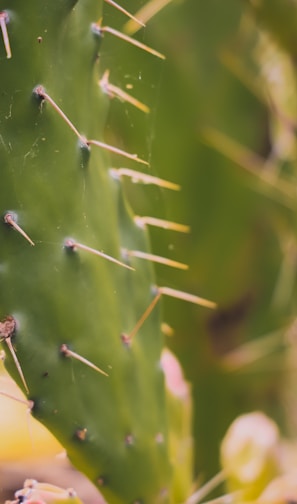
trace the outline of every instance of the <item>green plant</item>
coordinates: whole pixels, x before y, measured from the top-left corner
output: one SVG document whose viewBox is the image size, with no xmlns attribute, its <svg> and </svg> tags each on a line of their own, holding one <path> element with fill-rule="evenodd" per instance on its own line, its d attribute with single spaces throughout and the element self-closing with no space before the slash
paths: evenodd
<svg viewBox="0 0 297 504">
<path fill-rule="evenodd" d="M 145 76 L 160 72 L 162 54 L 145 46 L 132 47 L 123 54 L 120 49 L 128 40 L 119 40 L 108 46 L 109 39 L 122 35 L 102 20 L 103 0 L 32 1 L 28 7 L 19 0 L 11 0 L 9 7 L 1 1 L 0 25 L 3 33 L 0 109 L 1 212 L 4 219 L 0 228 L 1 251 L 0 334 L 6 354 L 5 365 L 25 393 L 30 411 L 57 436 L 74 464 L 100 489 L 109 503 L 199 502 L 205 493 L 192 494 L 193 464 L 190 393 L 175 359 L 163 349 L 161 298 L 168 295 L 213 308 L 215 303 L 158 284 L 152 262 L 187 269 L 184 264 L 152 255 L 147 228 L 151 224 L 177 231 L 188 231 L 187 226 L 135 215 L 127 201 L 136 194 L 123 178 L 176 190 L 178 185 L 152 176 L 146 160 L 150 158 L 141 138 L 140 116 L 150 108 L 110 82 L 123 70 L 130 77 L 138 71 L 139 57 L 152 67 Z M 163 40 L 177 69 L 173 85 L 181 87 L 181 99 L 172 103 L 169 90 L 163 130 L 161 135 L 163 164 L 169 166 L 175 179 L 185 178 L 186 194 L 183 205 L 188 208 L 194 237 L 199 227 L 199 247 L 192 244 L 192 255 L 199 266 L 185 290 L 196 291 L 195 281 L 221 302 L 222 308 L 211 317 L 208 310 L 195 310 L 194 321 L 182 312 L 182 336 L 171 344 L 180 347 L 187 375 L 193 382 L 195 405 L 195 455 L 209 471 L 206 451 L 213 466 L 213 456 L 227 424 L 234 415 L 234 388 L 242 394 L 242 377 L 234 387 L 232 372 L 268 351 L 265 342 L 231 351 L 244 331 L 258 335 L 293 314 L 291 304 L 286 302 L 291 292 L 287 268 L 294 275 L 295 232 L 290 211 L 294 206 L 294 177 L 286 177 L 294 171 L 294 128 L 287 91 L 294 88 L 293 46 L 294 28 L 279 31 L 279 18 L 296 19 L 292 2 L 246 2 L 263 25 L 280 44 L 285 54 L 250 20 L 242 24 L 238 47 L 253 57 L 251 77 L 243 79 L 269 113 L 272 135 L 268 138 L 273 148 L 264 160 L 217 131 L 240 130 L 234 83 L 228 90 L 236 105 L 220 116 L 220 128 L 202 128 L 202 138 L 230 159 L 224 163 L 220 154 L 202 163 L 204 180 L 206 163 L 208 181 L 221 211 L 211 211 L 207 189 L 197 197 L 193 173 L 183 168 L 188 164 L 196 167 L 197 159 L 184 152 L 199 137 L 187 128 L 193 119 L 192 108 L 207 91 L 197 77 L 195 56 L 186 47 L 196 35 L 200 2 L 187 2 L 194 27 L 176 37 L 157 25 L 154 45 Z M 225 468 L 230 491 L 240 491 L 238 500 L 257 499 L 267 482 L 279 473 L 278 462 L 266 466 L 265 459 L 246 494 L 242 493 L 245 484 L 233 468 L 241 458 L 240 449 L 238 458 Z M 16 501 L 77 502 L 77 496 L 34 484 L 32 488 L 26 484 Z M 136 127 L 127 133 L 121 112 L 108 124 L 109 100 L 115 97 L 132 102 L 139 110 L 130 116 Z M 284 87 L 273 87 L 265 72 L 268 54 L 274 53 L 284 76 Z M 242 176 L 229 173 L 230 160 L 253 174 L 259 194 L 255 198 Z M 169 125 L 171 108 L 180 121 L 175 138 L 185 146 L 183 156 L 177 157 Z M 216 8 L 239 16 L 240 7 L 211 0 L 209 9 Z M 227 52 L 221 57 L 242 77 L 242 62 L 229 61 Z M 118 56 L 118 69 L 108 65 L 110 57 L 105 44 Z M 244 389 L 259 391 L 259 382 L 248 379 Z M 248 237 L 241 220 L 253 220 Z M 215 107 L 228 95 L 217 91 Z M 254 145 L 258 130 L 246 135 Z M 276 376 L 265 386 L 275 391 Z M 208 32 L 202 50 L 208 53 Z M 255 403 L 248 398 L 243 409 Z M 208 239 L 212 224 L 215 238 Z M 159 201 L 154 212 L 160 217 Z M 127 28 L 134 32 L 139 22 Z M 270 304 L 272 286 L 276 294 Z M 253 459 L 262 458 L 255 449 Z M 276 278 L 282 259 L 284 267 Z M 209 175 L 217 167 L 216 178 Z M 118 20 L 115 10 L 111 22 Z"/>
<path fill-rule="evenodd" d="M 153 260 L 184 269 L 185 265 L 151 255 L 146 220 L 134 216 L 125 196 L 122 181 L 124 174 L 141 181 L 176 189 L 176 185 L 137 171 L 134 166 L 149 164 L 138 156 L 102 142 L 110 94 L 118 91 L 108 83 L 108 75 L 102 67 L 99 57 L 103 35 L 120 35 L 112 28 L 101 24 L 102 0 L 31 1 L 29 6 L 18 0 L 12 0 L 8 6 L 2 1 L 0 16 L 3 39 L 1 66 L 1 136 L 0 161 L 2 173 L 1 188 L 1 312 L 0 335 L 6 353 L 5 366 L 27 396 L 31 413 L 51 430 L 65 448 L 72 463 L 89 477 L 110 503 L 173 502 L 187 497 L 192 476 L 190 446 L 186 446 L 182 481 L 177 471 L 172 483 L 172 459 L 179 450 L 179 443 L 189 436 L 189 420 L 181 423 L 179 410 L 173 405 L 178 399 L 169 398 L 172 418 L 168 417 L 161 353 L 163 345 L 159 299 L 167 295 L 213 308 L 215 303 L 166 287 L 156 286 Z M 133 51 L 147 50 L 150 58 L 164 56 L 140 44 Z M 185 227 L 159 221 L 160 225 L 178 230 Z"/>
</svg>

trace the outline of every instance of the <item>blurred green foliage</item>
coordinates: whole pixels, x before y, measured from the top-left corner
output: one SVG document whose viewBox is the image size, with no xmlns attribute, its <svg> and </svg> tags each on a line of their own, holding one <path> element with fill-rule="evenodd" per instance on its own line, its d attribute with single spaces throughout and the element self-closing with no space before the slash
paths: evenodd
<svg viewBox="0 0 297 504">
<path fill-rule="evenodd" d="M 194 430 L 196 462 L 196 475 L 200 470 L 209 478 L 218 468 L 219 444 L 229 424 L 238 414 L 260 408 L 285 425 L 283 409 L 284 356 L 281 335 L 292 316 L 296 289 L 293 279 L 293 289 L 276 302 L 283 257 L 284 237 L 293 220 L 291 210 L 277 200 L 274 193 L 258 183 L 257 178 L 206 144 L 203 134 L 204 128 L 213 127 L 264 158 L 268 158 L 270 150 L 268 107 L 225 65 L 223 55 L 226 50 L 248 68 L 251 57 L 250 49 L 238 36 L 246 6 L 246 2 L 213 0 L 173 1 L 150 22 L 147 28 L 135 35 L 141 40 L 165 53 L 168 58 L 165 63 L 138 56 L 130 63 L 131 69 L 125 68 L 126 75 L 138 75 L 138 82 L 133 81 L 135 94 L 152 108 L 152 114 L 143 127 L 143 118 L 137 113 L 112 103 L 107 131 L 123 131 L 125 144 L 139 136 L 139 153 L 145 152 L 150 159 L 152 173 L 181 184 L 182 193 L 174 194 L 152 190 L 141 193 L 135 211 L 189 224 L 192 232 L 188 236 L 166 231 L 152 230 L 153 251 L 189 263 L 189 272 L 185 274 L 158 267 L 158 282 L 203 296 L 218 302 L 220 307 L 216 314 L 171 299 L 164 302 L 164 318 L 176 331 L 168 343 L 181 359 L 187 378 L 193 385 L 195 411 Z M 259 340 L 261 359 L 233 371 L 223 366 L 225 355 L 233 349 L 277 330 L 273 352 Z M 103 57 L 107 62 L 112 58 L 107 43 Z M 129 4 L 137 10 L 140 1 L 133 0 Z M 120 68 L 118 78 L 126 83 Z"/>
</svg>

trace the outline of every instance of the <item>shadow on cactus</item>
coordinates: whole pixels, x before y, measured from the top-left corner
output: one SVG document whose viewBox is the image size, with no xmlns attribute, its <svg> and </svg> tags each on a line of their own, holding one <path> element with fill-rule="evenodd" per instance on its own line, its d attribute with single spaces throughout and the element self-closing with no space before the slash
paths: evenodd
<svg viewBox="0 0 297 504">
<path fill-rule="evenodd" d="M 29 5 L 19 0 L 11 0 L 8 5 L 0 1 L 0 23 L 3 39 L 0 62 L 1 74 L 0 121 L 1 205 L 2 223 L 0 227 L 1 252 L 0 335 L 5 353 L 5 366 L 27 396 L 32 414 L 53 433 L 65 448 L 70 461 L 98 487 L 109 503 L 144 503 L 179 502 L 189 495 L 192 474 L 191 459 L 189 394 L 186 385 L 181 395 L 177 384 L 173 384 L 173 392 L 165 394 L 164 369 L 170 384 L 170 368 L 161 359 L 163 340 L 159 299 L 163 296 L 170 296 L 215 309 L 215 303 L 165 286 L 156 286 L 153 262 L 183 269 L 187 266 L 151 253 L 147 225 L 151 224 L 184 232 L 184 226 L 156 219 L 152 221 L 135 217 L 124 193 L 122 177 L 128 175 L 132 180 L 177 189 L 175 184 L 150 176 L 146 160 L 115 145 L 109 145 L 102 139 L 110 97 L 126 99 L 146 113 L 147 108 L 109 82 L 107 70 L 101 67 L 100 52 L 103 36 L 119 36 L 123 43 L 131 43 L 131 58 L 134 51 L 147 51 L 149 57 L 163 58 L 162 54 L 122 34 L 101 22 L 103 2 L 98 0 L 32 0 Z M 36 489 L 34 485 L 17 496 L 17 502 L 34 499 Z M 49 502 L 78 502 L 73 495 L 49 496 Z M 180 465 L 180 472 L 174 469 L 175 459 Z"/>
</svg>

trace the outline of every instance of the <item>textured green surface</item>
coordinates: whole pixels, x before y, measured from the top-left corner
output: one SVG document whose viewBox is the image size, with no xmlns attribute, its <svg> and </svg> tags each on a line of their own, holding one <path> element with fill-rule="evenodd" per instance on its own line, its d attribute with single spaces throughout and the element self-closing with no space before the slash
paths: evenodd
<svg viewBox="0 0 297 504">
<path fill-rule="evenodd" d="M 152 265 L 148 262 L 131 258 L 130 262 L 136 271 L 130 271 L 82 249 L 66 250 L 64 240 L 69 238 L 122 260 L 120 248 L 149 250 L 147 231 L 136 226 L 124 198 L 120 182 L 109 175 L 107 157 L 98 147 L 92 146 L 90 152 L 80 146 L 75 134 L 48 101 L 34 95 L 33 90 L 40 84 L 71 120 L 80 133 L 91 139 L 101 140 L 106 117 L 107 99 L 99 90 L 98 39 L 91 31 L 91 23 L 100 19 L 102 3 L 97 0 L 61 1 L 32 0 L 29 4 L 16 0 L 9 3 L 10 21 L 7 25 L 13 58 L 7 59 L 2 45 L 0 64 L 1 82 L 0 113 L 1 213 L 14 212 L 19 224 L 36 244 L 32 247 L 20 234 L 3 222 L 0 228 L 1 256 L 0 303 L 2 320 L 9 315 L 15 318 L 17 327 L 12 339 L 29 391 L 28 397 L 34 401 L 33 414 L 53 432 L 66 448 L 70 460 L 100 488 L 110 503 L 167 502 L 169 493 L 170 469 L 167 450 L 167 426 L 163 374 L 159 362 L 162 345 L 159 310 L 155 309 L 129 347 L 122 342 L 121 334 L 130 332 L 155 295 L 152 288 L 155 282 Z M 76 359 L 62 355 L 60 350 L 62 343 L 109 374 L 107 378 Z M 23 389 L 25 389 L 4 340 L 7 367 Z M 0 10 L 8 6 L 1 0 Z"/>
<path fill-rule="evenodd" d="M 205 145 L 204 128 L 209 126 L 250 149 L 249 167 L 256 158 L 255 170 L 272 167 L 276 186 L 289 175 L 292 192 L 295 186 L 294 135 L 285 128 L 286 119 L 295 119 L 294 66 L 289 55 L 295 56 L 295 2 L 277 0 L 241 1 L 235 0 L 188 0 L 183 2 L 173 2 L 153 20 L 140 38 L 168 55 L 166 66 L 106 34 L 99 62 L 92 62 L 99 44 L 85 27 L 100 18 L 99 5 L 88 2 L 88 18 L 85 25 L 80 15 L 87 2 L 77 2 L 75 15 L 63 22 L 59 13 L 51 18 L 44 15 L 43 25 L 55 32 L 47 46 L 45 29 L 34 29 L 33 15 L 15 15 L 8 28 L 12 44 L 13 59 L 7 62 L 2 45 L 1 73 L 5 92 L 1 97 L 1 154 L 11 182 L 3 184 L 3 212 L 14 209 L 19 215 L 19 222 L 36 243 L 34 251 L 21 236 L 6 227 L 0 230 L 5 259 L 9 254 L 13 276 L 28 277 L 16 294 L 14 284 L 6 274 L 8 261 L 1 258 L 3 283 L 1 317 L 13 312 L 22 323 L 27 323 L 28 312 L 32 313 L 26 336 L 21 327 L 14 340 L 31 393 L 36 386 L 28 368 L 54 373 L 62 404 L 70 400 L 61 387 L 62 380 L 74 391 L 74 382 L 82 377 L 81 394 L 86 394 L 83 384 L 96 379 L 102 399 L 95 414 L 109 418 L 107 429 L 122 425 L 117 435 L 112 433 L 112 450 L 126 436 L 130 410 L 149 423 L 155 391 L 148 392 L 149 378 L 154 386 L 158 374 L 144 367 L 148 356 L 158 361 L 160 349 L 158 310 L 154 311 L 136 339 L 132 354 L 127 349 L 124 364 L 116 350 L 121 331 L 130 331 L 152 296 L 147 286 L 155 282 L 149 265 L 145 271 L 143 261 L 134 261 L 138 273 L 128 271 L 78 250 L 72 257 L 63 250 L 64 237 L 70 237 L 120 258 L 119 247 L 147 248 L 147 237 L 140 229 L 136 229 L 125 206 L 120 182 L 109 177 L 107 156 L 92 146 L 90 161 L 82 167 L 75 135 L 47 103 L 42 108 L 42 115 L 30 98 L 33 87 L 40 82 L 73 121 L 78 130 L 90 137 L 99 139 L 109 116 L 107 132 L 110 141 L 151 160 L 153 173 L 180 183 L 183 188 L 181 196 L 166 196 L 165 206 L 160 189 L 137 188 L 139 209 L 160 216 L 159 209 L 165 210 L 166 218 L 191 224 L 191 236 L 179 236 L 153 230 L 154 251 L 166 255 L 173 249 L 179 259 L 190 263 L 190 273 L 179 277 L 159 269 L 162 283 L 218 300 L 221 309 L 214 315 L 169 298 L 165 303 L 166 320 L 177 329 L 170 343 L 181 359 L 194 392 L 194 432 L 196 467 L 209 477 L 217 470 L 219 444 L 228 425 L 235 416 L 247 410 L 262 408 L 284 424 L 282 337 L 288 321 L 296 312 L 296 260 L 294 198 L 282 198 L 281 204 L 274 190 L 239 166 L 230 152 L 229 159 Z M 108 115 L 108 101 L 97 88 L 96 79 L 105 69 L 104 62 L 111 69 L 111 81 L 123 87 L 132 82 L 140 98 L 151 107 L 153 113 L 148 119 L 115 100 Z M 226 366 L 230 351 L 259 338 L 260 359 L 234 371 Z M 65 342 L 109 373 L 108 379 L 68 357 L 63 360 L 58 351 L 59 345 Z M 285 82 L 277 89 L 267 88 L 286 116 L 281 122 L 265 96 L 267 82 L 264 69 L 275 69 Z M 78 417 L 72 413 L 72 433 L 80 428 L 81 448 L 88 440 L 83 409 L 76 400 Z M 120 28 L 122 17 L 107 5 L 105 22 Z M 274 352 L 271 356 L 260 337 L 276 329 Z M 90 346 L 83 337 L 94 319 L 100 319 L 100 337 L 91 330 Z M 290 159 L 275 147 L 285 137 L 291 137 Z M 52 406 L 38 401 L 39 389 L 34 395 L 37 417 Z M 241 16 L 246 10 L 255 13 L 260 22 L 258 27 Z M 16 131 L 21 131 L 27 147 L 20 147 L 20 135 L 16 135 L 13 150 L 8 146 Z M 263 32 L 263 26 L 287 53 L 283 55 Z M 33 191 L 28 190 L 27 165 L 34 171 Z M 9 129 L 16 103 L 22 116 Z M 28 34 L 18 33 L 21 18 L 27 20 Z M 148 404 L 135 397 L 137 387 L 148 396 Z M 40 298 L 44 293 L 49 317 L 45 320 Z M 156 351 L 142 347 L 147 334 Z M 120 396 L 130 381 L 124 404 L 114 399 Z M 139 6 L 139 0 L 129 0 L 129 9 L 134 12 Z M 57 311 L 59 324 L 52 337 L 52 323 Z M 44 217 L 40 211 L 44 199 L 50 203 Z M 128 165 L 125 160 L 113 157 L 112 165 Z M 42 266 L 29 263 L 37 254 L 41 256 Z M 41 359 L 45 347 L 52 367 Z M 30 285 L 38 282 L 33 302 Z M 44 276 L 44 266 L 50 264 L 52 274 Z M 27 89 L 25 102 L 18 94 L 22 88 Z M 13 66 L 18 47 L 21 54 L 17 66 Z M 28 70 L 28 59 L 35 68 L 33 77 Z M 10 369 L 18 379 L 14 364 L 10 357 Z M 60 362 L 67 367 L 61 381 Z M 86 319 L 83 308 L 87 303 L 90 317 Z M 65 284 L 69 285 L 70 296 L 64 296 Z M 144 384 L 139 378 L 139 369 L 144 372 Z M 34 348 L 38 357 L 31 366 Z M 33 116 L 35 128 L 27 129 Z M 123 410 L 124 421 L 116 416 Z M 103 342 L 98 349 L 97 336 Z M 99 292 L 95 299 L 89 292 Z M 42 34 L 43 43 L 36 42 Z M 110 392 L 104 396 L 105 385 Z"/>
</svg>

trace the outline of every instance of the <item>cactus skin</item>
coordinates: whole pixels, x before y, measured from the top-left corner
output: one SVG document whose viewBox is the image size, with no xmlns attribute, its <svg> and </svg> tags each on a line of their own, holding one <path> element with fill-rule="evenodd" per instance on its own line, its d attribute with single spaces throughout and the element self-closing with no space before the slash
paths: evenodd
<svg viewBox="0 0 297 504">
<path fill-rule="evenodd" d="M 12 362 L 11 360 L 11 366 L 12 372 L 15 372 L 15 368 L 13 363 Z M 77 361 L 76 363 L 75 361 L 74 365 L 78 365 Z M 101 362 L 98 362 L 98 365 L 101 365 Z M 17 377 L 19 382 L 20 382 L 20 381 L 19 377 Z M 33 155 L 34 155 L 34 152 L 30 153 Z M 260 5 L 260 2 L 258 2 L 258 5 Z M 26 374 L 26 378 L 28 382 L 27 376 Z M 40 82 L 43 82 L 41 79 Z M 9 116 L 9 112 L 7 115 Z M 15 376 L 17 376 L 16 373 Z M 50 88 L 49 91 L 50 93 Z M 5 349 L 5 344 L 4 347 Z M 254 4 L 255 6 L 255 3 Z M 10 27 L 9 28 L 10 30 Z M 1 132 L 2 134 L 2 131 Z M 34 238 L 35 240 L 35 237 Z M 9 362 L 8 363 L 9 365 Z"/>
<path fill-rule="evenodd" d="M 66 250 L 65 241 L 69 237 L 121 260 L 120 247 L 149 251 L 148 233 L 134 223 L 132 213 L 126 202 L 120 181 L 110 176 L 108 156 L 97 147 L 82 147 L 74 133 L 47 100 L 42 100 L 33 92 L 40 84 L 80 131 L 88 138 L 101 140 L 108 104 L 98 87 L 99 70 L 97 55 L 101 41 L 91 30 L 91 24 L 98 21 L 102 13 L 102 3 L 98 0 L 31 0 L 30 5 L 18 0 L 8 2 L 0 1 L 0 10 L 8 13 L 9 19 L 7 26 L 12 54 L 8 59 L 2 46 L 0 63 L 1 79 L 0 114 L 1 215 L 5 216 L 9 212 L 34 243 L 34 247 L 4 220 L 0 228 L 1 254 L 1 283 L 0 300 L 3 347 L 6 351 L 5 366 L 34 404 L 32 414 L 49 428 L 65 447 L 70 460 L 98 486 L 109 503 L 154 503 L 171 501 L 166 404 L 163 372 L 160 365 L 160 357 L 163 341 L 160 329 L 160 314 L 157 306 L 128 346 L 120 336 L 131 331 L 155 295 L 152 288 L 155 283 L 153 267 L 149 262 L 134 258 L 128 259 L 136 271 L 130 271 L 83 250 Z M 63 344 L 105 371 L 109 376 L 104 376 L 85 364 L 60 352 Z M 16 364 L 6 347 L 11 338 L 24 378 L 20 377 Z M 15 323 L 14 330 L 5 335 L 5 325 L 10 319 Z"/>
</svg>

